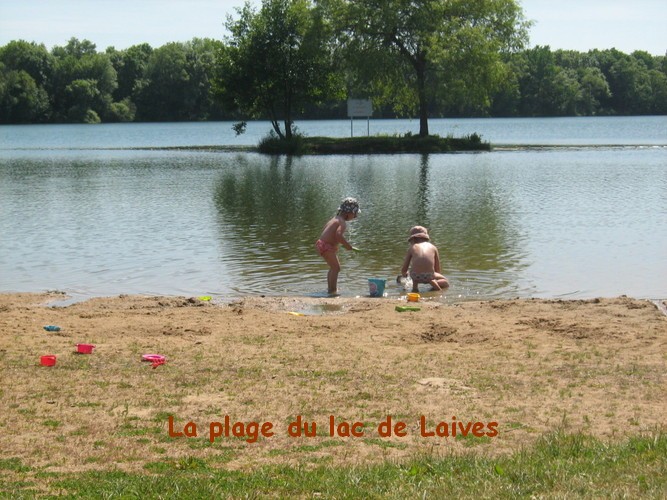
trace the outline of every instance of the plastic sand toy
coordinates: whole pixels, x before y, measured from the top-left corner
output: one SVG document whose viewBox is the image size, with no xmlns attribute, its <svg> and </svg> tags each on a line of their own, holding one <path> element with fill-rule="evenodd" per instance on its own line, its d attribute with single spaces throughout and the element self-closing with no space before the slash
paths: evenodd
<svg viewBox="0 0 667 500">
<path fill-rule="evenodd" d="M 410 306 L 396 306 L 395 309 L 398 312 L 405 312 L 410 311 L 414 312 L 419 311 L 422 309 L 420 307 Z"/>
<path fill-rule="evenodd" d="M 48 366 L 50 367 L 55 365 L 56 363 L 56 356 L 54 355 L 45 355 L 40 357 L 40 364 L 43 366 Z"/>
<path fill-rule="evenodd" d="M 386 283 L 386 279 L 370 278 L 368 280 L 369 289 L 369 293 L 371 297 L 383 297 Z"/>
<path fill-rule="evenodd" d="M 76 352 L 80 354 L 91 354 L 96 346 L 91 344 L 76 344 L 77 350 Z"/>
</svg>

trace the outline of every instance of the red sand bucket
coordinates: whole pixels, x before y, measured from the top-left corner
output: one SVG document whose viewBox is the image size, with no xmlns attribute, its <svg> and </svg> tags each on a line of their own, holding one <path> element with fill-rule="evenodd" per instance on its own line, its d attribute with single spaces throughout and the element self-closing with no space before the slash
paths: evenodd
<svg viewBox="0 0 667 500">
<path fill-rule="evenodd" d="M 44 366 L 54 366 L 56 363 L 56 356 L 54 355 L 45 355 L 40 357 L 40 364 Z"/>
<path fill-rule="evenodd" d="M 76 345 L 77 349 L 77 353 L 84 354 L 91 354 L 96 346 L 91 344 L 78 344 Z"/>
</svg>

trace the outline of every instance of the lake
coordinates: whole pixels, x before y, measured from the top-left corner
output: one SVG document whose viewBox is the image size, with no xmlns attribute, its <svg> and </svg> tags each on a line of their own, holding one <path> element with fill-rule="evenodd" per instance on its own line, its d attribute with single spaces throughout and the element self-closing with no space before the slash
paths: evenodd
<svg viewBox="0 0 667 500">
<path fill-rule="evenodd" d="M 256 153 L 155 150 L 129 148 L 218 145 L 253 145 L 270 130 L 267 122 L 249 122 L 247 133 L 236 138 L 229 123 L 62 125 L 0 126 L 0 288 L 1 292 L 61 290 L 78 299 L 119 294 L 210 295 L 222 301 L 248 295 L 324 296 L 327 268 L 313 247 L 321 229 L 345 195 L 360 199 L 362 215 L 349 226 L 348 239 L 363 252 L 340 251 L 342 267 L 339 285 L 344 296 L 368 295 L 367 278 L 387 278 L 390 298 L 403 294 L 394 282 L 406 250 L 408 229 L 417 223 L 428 227 L 452 286 L 445 294 L 426 294 L 433 300 L 449 301 L 518 297 L 579 298 L 623 295 L 654 299 L 667 297 L 667 117 L 590 118 L 430 120 L 431 133 L 459 136 L 475 132 L 496 145 L 542 145 L 546 148 L 506 148 L 487 153 L 317 156 L 271 158 Z M 418 132 L 418 120 L 354 120 L 353 135 Z M 306 135 L 350 136 L 350 120 L 296 123 Z"/>
</svg>

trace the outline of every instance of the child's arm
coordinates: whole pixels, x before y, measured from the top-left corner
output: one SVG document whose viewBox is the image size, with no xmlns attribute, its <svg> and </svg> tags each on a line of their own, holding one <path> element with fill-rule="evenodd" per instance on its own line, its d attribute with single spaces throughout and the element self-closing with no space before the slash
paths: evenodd
<svg viewBox="0 0 667 500">
<path fill-rule="evenodd" d="M 345 223 L 341 222 L 340 222 L 336 231 L 336 239 L 342 246 L 348 250 L 352 250 L 353 248 L 351 244 L 345 239 L 344 234 L 346 227 Z"/>
<path fill-rule="evenodd" d="M 434 259 L 434 271 L 437 273 L 441 273 L 441 269 L 439 255 L 437 248 L 435 248 Z"/>
<path fill-rule="evenodd" d="M 401 270 L 401 276 L 406 277 L 408 273 L 409 268 L 412 256 L 412 253 L 409 249 L 405 257 Z"/>
</svg>

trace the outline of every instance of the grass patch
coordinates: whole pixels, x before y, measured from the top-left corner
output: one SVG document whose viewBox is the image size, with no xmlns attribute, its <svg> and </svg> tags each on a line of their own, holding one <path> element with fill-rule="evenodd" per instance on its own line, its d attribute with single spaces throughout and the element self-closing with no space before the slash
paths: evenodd
<svg viewBox="0 0 667 500">
<path fill-rule="evenodd" d="M 27 471 L 33 470 L 29 467 L 24 465 L 23 464 L 20 459 L 16 458 L 10 458 L 6 459 L 0 459 L 0 471 L 29 472 Z"/>
<path fill-rule="evenodd" d="M 337 440 L 326 440 L 328 441 L 323 441 L 318 444 L 314 445 L 304 445 L 298 446 L 289 451 L 293 452 L 314 452 L 321 451 L 325 449 L 330 447 L 343 446 L 344 442 Z"/>
<path fill-rule="evenodd" d="M 406 449 L 407 445 L 400 443 L 395 443 L 391 441 L 388 441 L 384 439 L 374 438 L 364 438 L 364 443 L 371 445 L 375 445 L 381 448 L 391 448 Z"/>
<path fill-rule="evenodd" d="M 455 440 L 463 442 L 466 447 L 471 447 L 483 444 L 488 444 L 492 442 L 491 438 L 487 436 L 478 437 L 471 434 L 464 436 L 460 434 L 456 435 Z"/>
<path fill-rule="evenodd" d="M 543 436 L 532 448 L 498 458 L 484 457 L 471 452 L 464 455 L 447 457 L 423 456 L 401 463 L 386 462 L 376 465 L 337 467 L 319 464 L 315 466 L 265 466 L 249 472 L 231 471 L 212 468 L 207 462 L 192 456 L 146 464 L 148 474 L 113 471 L 75 473 L 48 485 L 54 491 L 66 491 L 68 495 L 89 498 L 130 497 L 154 497 L 158 491 L 162 498 L 246 497 L 303 498 L 317 496 L 332 498 L 438 498 L 592 497 L 663 498 L 667 487 L 667 436 L 660 434 L 632 438 L 620 443 L 607 443 L 587 435 L 557 432 Z M 16 482 L 11 485 L 14 494 L 28 494 L 33 484 Z M 0 467 L 22 470 L 20 462 L 10 459 L 0 461 Z"/>
<path fill-rule="evenodd" d="M 184 471 L 188 472 L 208 470 L 209 466 L 202 460 L 192 456 L 188 456 L 174 460 L 170 460 L 150 463 L 144 467 L 148 470 L 157 473 L 170 474 L 176 471 Z"/>
</svg>

